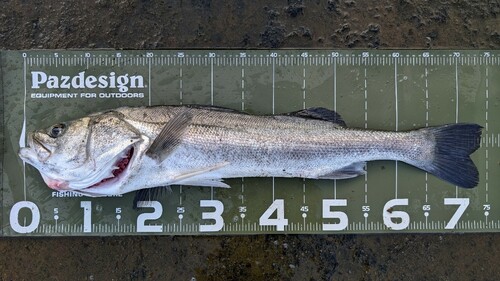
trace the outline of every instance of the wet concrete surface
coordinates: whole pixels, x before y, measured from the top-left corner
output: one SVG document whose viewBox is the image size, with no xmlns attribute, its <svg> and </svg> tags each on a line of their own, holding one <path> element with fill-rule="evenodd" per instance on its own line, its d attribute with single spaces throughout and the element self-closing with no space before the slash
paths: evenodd
<svg viewBox="0 0 500 281">
<path fill-rule="evenodd" d="M 498 49 L 500 45 L 500 1 L 428 1 L 420 0 L 378 1 L 332 0 L 322 1 L 221 1 L 201 0 L 179 1 L 117 1 L 103 0 L 74 2 L 52 1 L 0 1 L 0 49 L 74 48 L 152 49 L 171 48 L 376 48 Z M 284 235 L 169 237 L 154 236 L 87 238 L 0 238 L 0 280 L 194 280 L 299 280 L 496 280 L 500 274 L 500 234 L 439 234 L 419 235 L 395 234 L 391 235 Z"/>
</svg>

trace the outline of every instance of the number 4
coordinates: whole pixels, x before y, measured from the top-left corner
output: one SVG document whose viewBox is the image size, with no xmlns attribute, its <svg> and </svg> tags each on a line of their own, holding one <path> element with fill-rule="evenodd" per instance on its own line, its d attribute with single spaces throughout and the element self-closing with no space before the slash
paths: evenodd
<svg viewBox="0 0 500 281">
<path fill-rule="evenodd" d="M 276 226 L 276 230 L 279 231 L 284 231 L 284 227 L 288 225 L 288 219 L 284 219 L 284 200 L 282 199 L 276 199 L 262 215 L 259 220 L 259 224 L 261 225 L 272 226 Z M 271 218 L 271 217 L 275 211 L 276 213 L 276 218 Z"/>
</svg>

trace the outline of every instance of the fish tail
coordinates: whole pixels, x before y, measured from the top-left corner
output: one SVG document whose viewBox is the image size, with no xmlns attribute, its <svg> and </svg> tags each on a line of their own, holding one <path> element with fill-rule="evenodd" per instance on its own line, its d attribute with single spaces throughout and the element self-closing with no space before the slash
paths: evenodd
<svg viewBox="0 0 500 281">
<path fill-rule="evenodd" d="M 476 124 L 459 123 L 457 124 L 452 124 L 436 127 L 425 128 L 421 130 L 426 132 L 434 139 L 435 143 L 433 159 L 421 168 L 430 173 L 438 177 L 455 185 L 465 188 L 472 188 L 478 185 L 479 179 L 479 173 L 477 168 L 470 157 L 470 155 L 479 148 L 480 144 L 482 127 Z"/>
</svg>

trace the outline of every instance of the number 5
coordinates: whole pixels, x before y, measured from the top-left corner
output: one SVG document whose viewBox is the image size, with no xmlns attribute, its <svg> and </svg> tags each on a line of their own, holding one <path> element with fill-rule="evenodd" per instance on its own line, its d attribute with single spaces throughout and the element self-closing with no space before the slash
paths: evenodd
<svg viewBox="0 0 500 281">
<path fill-rule="evenodd" d="M 338 223 L 323 223 L 322 226 L 323 231 L 338 231 L 347 228 L 348 224 L 348 218 L 346 213 L 338 211 L 331 211 L 331 206 L 347 206 L 347 199 L 323 199 L 323 218 L 330 218 L 339 219 Z"/>
</svg>

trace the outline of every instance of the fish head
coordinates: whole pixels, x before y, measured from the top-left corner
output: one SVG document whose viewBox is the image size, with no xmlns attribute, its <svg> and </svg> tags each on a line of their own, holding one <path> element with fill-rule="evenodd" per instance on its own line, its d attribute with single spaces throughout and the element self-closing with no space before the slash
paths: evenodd
<svg viewBox="0 0 500 281">
<path fill-rule="evenodd" d="M 135 155 L 134 150 L 139 151 L 139 144 L 142 140 L 140 133 L 120 116 L 118 112 L 110 111 L 93 115 L 72 121 L 53 125 L 48 128 L 36 131 L 28 135 L 28 147 L 20 148 L 19 155 L 22 160 L 38 169 L 46 184 L 53 189 L 61 191 L 74 191 L 91 196 L 95 193 L 86 194 L 87 190 L 100 188 L 107 189 L 120 186 L 126 180 Z M 119 190 L 115 190 L 108 193 L 115 194 L 119 194 Z"/>
</svg>

